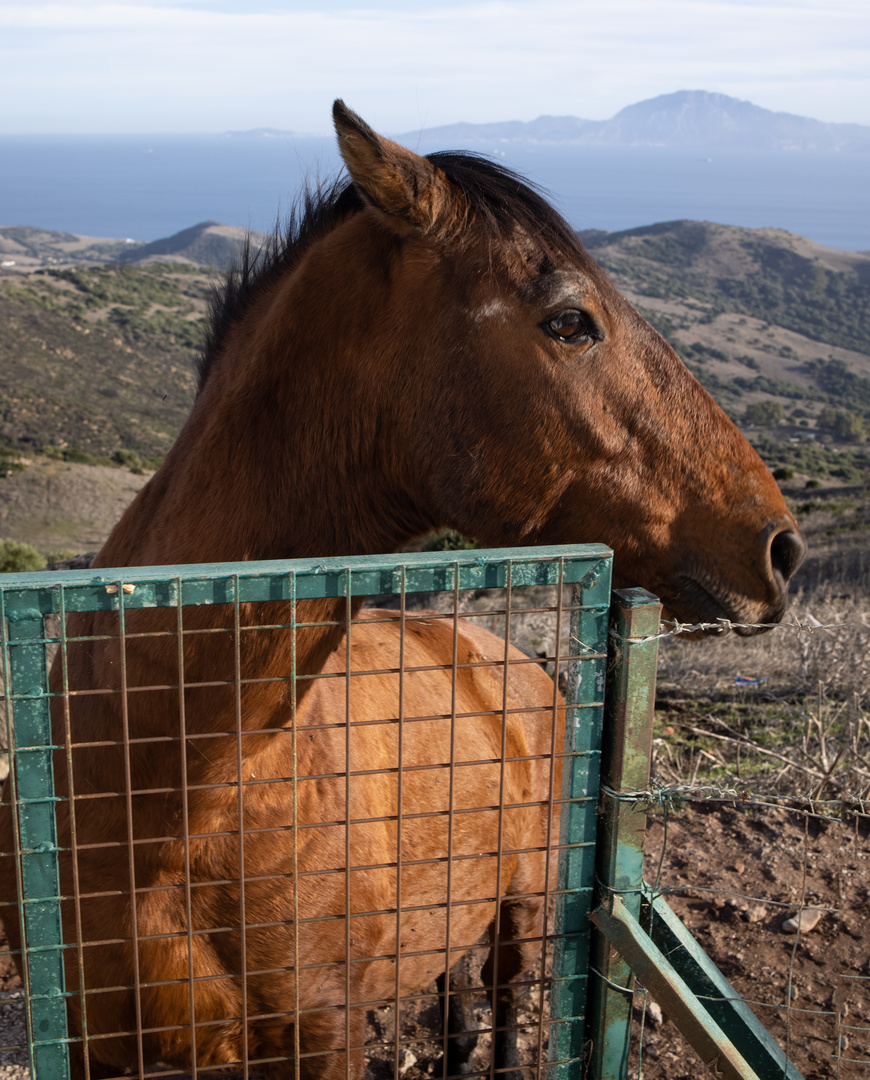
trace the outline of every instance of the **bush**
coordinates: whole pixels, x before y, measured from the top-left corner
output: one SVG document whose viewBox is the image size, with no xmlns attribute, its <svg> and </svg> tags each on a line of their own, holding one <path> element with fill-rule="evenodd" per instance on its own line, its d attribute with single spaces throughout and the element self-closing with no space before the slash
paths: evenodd
<svg viewBox="0 0 870 1080">
<path fill-rule="evenodd" d="M 112 461 L 117 464 L 129 469 L 132 472 L 139 474 L 143 473 L 143 460 L 137 451 L 128 449 L 119 449 L 112 454 Z"/>
<path fill-rule="evenodd" d="M 817 423 L 820 430 L 833 435 L 842 441 L 853 442 L 861 442 L 864 437 L 864 430 L 862 418 L 855 413 L 835 409 L 831 407 L 826 407 L 820 411 Z"/>
<path fill-rule="evenodd" d="M 430 534 L 423 545 L 422 550 L 429 551 L 452 551 L 473 550 L 479 546 L 475 540 L 466 537 L 454 530 L 446 529 L 439 532 Z"/>
<path fill-rule="evenodd" d="M 35 548 L 28 544 L 8 539 L 0 539 L 0 573 L 37 571 L 45 568 L 46 560 Z"/>
<path fill-rule="evenodd" d="M 784 411 L 780 402 L 767 400 L 749 404 L 745 411 L 745 422 L 761 427 L 775 427 L 783 420 Z"/>
<path fill-rule="evenodd" d="M 789 467 L 780 466 L 774 469 L 772 474 L 775 480 L 789 480 L 794 478 L 795 470 Z"/>
</svg>

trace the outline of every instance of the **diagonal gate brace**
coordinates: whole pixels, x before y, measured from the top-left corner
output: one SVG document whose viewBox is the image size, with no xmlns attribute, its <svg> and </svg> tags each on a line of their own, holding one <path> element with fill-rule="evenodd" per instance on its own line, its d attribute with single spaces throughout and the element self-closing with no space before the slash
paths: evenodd
<svg viewBox="0 0 870 1080">
<path fill-rule="evenodd" d="M 802 1074 L 789 1060 L 785 1052 L 710 958 L 703 950 L 664 899 L 649 892 L 644 895 L 641 908 L 641 918 L 653 941 L 696 996 L 701 1000 L 710 1015 L 746 1060 L 750 1062 L 759 1080 L 803 1080 Z"/>
<path fill-rule="evenodd" d="M 610 912 L 601 906 L 591 914 L 590 918 L 626 961 L 643 984 L 662 1006 L 714 1075 L 729 1080 L 757 1080 L 757 1073 L 750 1067 L 684 980 L 626 907 L 620 897 L 614 895 L 610 901 Z"/>
<path fill-rule="evenodd" d="M 661 929 L 651 936 L 630 912 L 619 896 L 615 895 L 589 915 L 591 920 L 630 966 L 636 976 L 663 1008 L 715 1077 L 732 1080 L 802 1080 L 801 1075 L 724 977 L 697 945 L 689 933 L 663 900 L 647 898 L 645 906 Z"/>
</svg>

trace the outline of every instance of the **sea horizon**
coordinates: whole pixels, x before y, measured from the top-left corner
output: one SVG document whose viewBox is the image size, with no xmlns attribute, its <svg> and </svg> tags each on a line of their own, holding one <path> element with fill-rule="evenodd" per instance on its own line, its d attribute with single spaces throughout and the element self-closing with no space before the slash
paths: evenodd
<svg viewBox="0 0 870 1080">
<path fill-rule="evenodd" d="M 267 232 L 288 213 L 302 184 L 336 176 L 341 164 L 333 139 L 303 136 L 224 135 L 1 135 L 0 226 L 26 225 L 87 236 L 154 241 L 206 220 Z M 848 251 L 870 251 L 870 154 L 753 151 L 719 152 L 714 148 L 597 147 L 506 142 L 494 145 L 480 143 L 472 149 L 513 169 L 540 188 L 576 230 L 599 229 L 614 232 L 674 220 L 700 220 L 752 228 L 769 227 L 796 233 L 822 245 Z M 415 148 L 421 152 L 464 148 L 428 145 L 424 132 Z"/>
</svg>

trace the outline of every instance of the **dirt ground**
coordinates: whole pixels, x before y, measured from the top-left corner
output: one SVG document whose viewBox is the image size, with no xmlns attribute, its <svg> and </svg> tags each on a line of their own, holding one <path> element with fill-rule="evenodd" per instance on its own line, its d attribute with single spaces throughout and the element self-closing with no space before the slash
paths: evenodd
<svg viewBox="0 0 870 1080">
<path fill-rule="evenodd" d="M 699 804 L 650 819 L 646 859 L 646 880 L 669 892 L 669 903 L 794 1062 L 806 1080 L 851 1080 L 870 1075 L 870 824 L 863 818 L 841 825 L 775 808 L 737 809 L 731 805 Z M 639 1050 L 644 1080 L 694 1080 L 707 1072 L 670 1019 L 649 1006 L 641 1029 L 644 994 L 636 994 L 631 1076 L 637 1078 Z M 440 1015 L 433 985 L 430 996 L 404 1011 L 398 1074 L 406 1080 L 441 1076 Z M 0 943 L 0 1047 L 22 1039 L 20 983 Z M 368 1041 L 383 1044 L 372 1052 L 368 1074 L 375 1080 L 394 1076 L 393 1021 L 390 1009 L 382 1009 L 370 1016 Z M 533 1066 L 538 1051 L 539 990 L 525 1001 L 520 1020 L 530 1025 L 521 1036 L 525 1065 Z M 822 910 L 815 929 L 798 935 L 784 931 L 782 923 L 805 906 Z M 0 1077 L 16 1080 L 27 1075 L 21 1052 L 0 1051 Z M 488 1036 L 482 1036 L 474 1061 L 475 1069 L 488 1069 Z M 485 997 L 475 999 L 475 1018 L 482 1028 L 491 1023 Z"/>
<path fill-rule="evenodd" d="M 100 547 L 123 512 L 152 473 L 135 474 L 123 469 L 64 462 L 47 457 L 35 456 L 26 460 L 25 468 L 0 474 L 0 536 L 31 544 L 43 553 L 66 553 L 70 555 L 94 550 Z"/>
<path fill-rule="evenodd" d="M 667 898 L 675 911 L 808 1080 L 859 1078 L 870 1074 L 870 923 L 866 917 L 870 900 L 870 824 L 865 817 L 842 825 L 773 808 L 749 809 L 697 804 L 693 808 L 668 815 L 667 824 L 659 814 L 650 821 L 646 851 L 646 880 L 675 891 Z M 645 1019 L 641 1050 L 644 1080 L 692 1080 L 704 1071 L 701 1064 L 667 1016 L 657 1024 Z M 805 906 L 822 910 L 815 929 L 798 935 L 783 930 L 783 923 Z M 636 1021 L 632 1075 L 636 1076 L 640 1026 Z M 660 873 L 658 867 L 664 842 L 665 850 Z"/>
</svg>

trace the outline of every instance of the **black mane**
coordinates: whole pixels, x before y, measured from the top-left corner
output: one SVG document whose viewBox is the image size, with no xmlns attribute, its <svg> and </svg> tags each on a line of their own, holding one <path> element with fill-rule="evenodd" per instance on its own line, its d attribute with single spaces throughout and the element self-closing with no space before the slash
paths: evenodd
<svg viewBox="0 0 870 1080">
<path fill-rule="evenodd" d="M 241 319 L 256 299 L 271 287 L 277 279 L 296 266 L 311 244 L 365 206 L 351 179 L 341 177 L 329 185 L 305 189 L 285 225 L 279 226 L 263 247 L 254 250 L 247 240 L 238 260 L 229 268 L 223 287 L 214 290 L 206 323 L 204 341 L 198 368 L 200 391 L 225 342 L 229 329 Z M 464 152 L 440 152 L 426 155 L 464 195 L 481 226 L 495 238 L 507 238 L 517 225 L 546 251 L 576 250 L 579 245 L 577 236 L 555 209 L 525 180 L 507 168 L 477 155 Z"/>
</svg>

